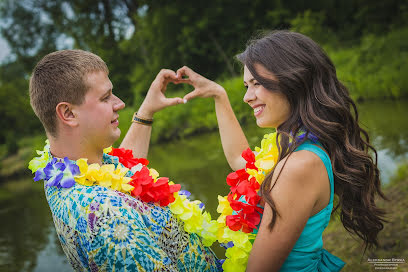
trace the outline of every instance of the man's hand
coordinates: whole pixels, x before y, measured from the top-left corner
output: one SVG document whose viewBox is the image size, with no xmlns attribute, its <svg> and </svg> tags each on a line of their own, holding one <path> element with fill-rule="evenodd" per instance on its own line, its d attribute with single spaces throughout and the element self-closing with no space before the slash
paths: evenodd
<svg viewBox="0 0 408 272">
<path fill-rule="evenodd" d="M 176 76 L 176 74 L 174 71 L 167 69 L 162 69 L 158 74 L 155 79 L 152 83 L 144 100 L 138 111 L 138 115 L 143 118 L 151 119 L 155 113 L 167 107 L 183 103 L 183 99 L 179 97 L 171 98 L 166 98 L 165 93 L 168 83 L 172 82 L 176 84 L 180 82 Z"/>
</svg>

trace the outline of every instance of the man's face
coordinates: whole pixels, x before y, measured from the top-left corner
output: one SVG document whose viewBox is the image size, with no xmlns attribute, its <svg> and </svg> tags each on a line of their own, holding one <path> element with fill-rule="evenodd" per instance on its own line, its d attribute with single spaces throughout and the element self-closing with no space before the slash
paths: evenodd
<svg viewBox="0 0 408 272">
<path fill-rule="evenodd" d="M 86 82 L 89 88 L 85 96 L 85 100 L 81 105 L 77 106 L 75 111 L 78 117 L 79 123 L 79 127 L 82 138 L 83 144 L 91 149 L 101 149 L 111 146 L 119 137 L 121 132 L 118 127 L 119 123 L 118 118 L 118 111 L 124 108 L 125 104 L 117 97 L 112 92 L 113 86 L 108 76 L 105 72 L 100 71 L 87 74 Z"/>
</svg>

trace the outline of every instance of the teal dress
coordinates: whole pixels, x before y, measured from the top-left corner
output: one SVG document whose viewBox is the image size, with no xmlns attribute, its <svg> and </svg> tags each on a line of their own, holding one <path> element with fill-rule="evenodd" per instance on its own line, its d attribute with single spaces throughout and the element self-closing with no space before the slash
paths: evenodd
<svg viewBox="0 0 408 272">
<path fill-rule="evenodd" d="M 331 214 L 333 207 L 334 185 L 334 178 L 330 159 L 326 153 L 320 148 L 316 146 L 309 140 L 299 146 L 295 151 L 306 150 L 315 153 L 323 162 L 327 171 L 330 183 L 330 200 L 328 205 L 318 213 L 309 218 L 299 238 L 284 263 L 280 270 L 284 272 L 310 272 L 314 271 L 327 272 L 333 272 L 340 271 L 345 264 L 342 260 L 323 249 L 323 244 L 322 235 L 330 220 Z M 240 198 L 240 201 L 246 202 L 244 198 Z M 254 229 L 254 234 L 257 234 L 258 230 Z M 321 146 L 318 142 L 317 144 Z"/>
<path fill-rule="evenodd" d="M 342 260 L 323 249 L 323 244 L 322 235 L 330 220 L 331 214 L 333 208 L 334 186 L 334 178 L 330 158 L 322 149 L 307 141 L 298 147 L 295 151 L 306 150 L 315 153 L 323 162 L 327 171 L 330 183 L 330 200 L 328 205 L 318 213 L 309 218 L 300 236 L 289 255 L 282 266 L 280 271 L 294 271 L 305 272 L 312 271 L 331 272 L 340 271 L 345 264 Z"/>
</svg>

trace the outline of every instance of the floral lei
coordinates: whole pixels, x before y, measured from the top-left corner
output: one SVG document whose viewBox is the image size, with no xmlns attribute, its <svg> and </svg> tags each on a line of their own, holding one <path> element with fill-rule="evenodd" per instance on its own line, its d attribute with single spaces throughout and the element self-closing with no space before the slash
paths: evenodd
<svg viewBox="0 0 408 272">
<path fill-rule="evenodd" d="M 71 161 L 67 158 L 61 159 L 53 158 L 50 154 L 48 141 L 43 151 L 37 151 L 38 157 L 33 158 L 29 164 L 29 169 L 35 174 L 34 181 L 44 180 L 47 186 L 55 186 L 61 188 L 71 188 L 76 182 L 86 186 L 99 185 L 123 192 L 147 202 L 155 202 L 162 206 L 169 206 L 170 211 L 183 222 L 185 231 L 189 233 L 195 233 L 201 237 L 205 246 L 210 246 L 217 240 L 226 250 L 226 260 L 221 260 L 223 269 L 228 272 L 245 271 L 252 244 L 256 236 L 253 232 L 260 222 L 263 209 L 258 205 L 261 198 L 258 194 L 260 187 L 266 176 L 274 167 L 278 158 L 278 149 L 276 145 L 276 133 L 265 134 L 260 147 L 255 148 L 256 156 L 249 148 L 242 153 L 242 157 L 246 160 L 246 167 L 228 174 L 226 181 L 230 188 L 230 192 L 226 197 L 218 196 L 219 204 L 217 210 L 220 215 L 217 220 L 212 220 L 210 214 L 204 210 L 204 205 L 201 201 L 189 199 L 190 193 L 181 189 L 180 184 L 175 184 L 166 177 L 159 177 L 159 173 L 155 169 L 147 167 L 148 160 L 141 158 L 134 158 L 131 150 L 126 150 L 122 148 L 107 148 L 103 152 L 116 157 L 122 165 L 106 164 L 101 166 L 97 164 L 87 165 L 87 159 L 80 159 L 75 162 Z M 130 177 L 126 176 L 130 169 L 136 173 Z M 302 133 L 295 140 L 302 140 L 306 134 Z M 307 137 L 316 142 L 316 137 L 311 134 Z"/>
</svg>

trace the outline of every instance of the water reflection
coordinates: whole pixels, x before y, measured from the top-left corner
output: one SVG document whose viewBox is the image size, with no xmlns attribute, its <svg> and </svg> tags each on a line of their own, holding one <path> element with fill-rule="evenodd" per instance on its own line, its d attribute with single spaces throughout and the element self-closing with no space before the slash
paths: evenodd
<svg viewBox="0 0 408 272">
<path fill-rule="evenodd" d="M 0 231 L 0 271 L 39 271 L 43 272 L 52 271 L 72 271 L 62 250 L 57 239 L 49 208 L 45 199 L 42 184 L 32 182 L 32 178 L 29 174 L 25 179 L 6 183 L 2 182 L 0 188 L 0 214 L 1 218 Z M 184 188 L 192 193 L 192 198 L 202 200 L 205 204 L 208 211 L 215 217 L 217 204 L 217 195 L 225 195 L 228 190 L 225 179 L 230 170 L 223 153 L 218 133 L 216 132 L 179 141 L 151 147 L 149 158 L 151 162 L 150 166 L 157 169 L 162 176 L 167 176 L 177 183 L 181 183 Z M 397 164 L 408 158 L 408 123 L 406 119 L 408 112 L 408 101 L 386 101 L 382 102 L 372 102 L 358 105 L 362 122 L 369 132 L 372 142 L 378 151 L 379 166 L 385 183 L 395 170 Z M 252 148 L 259 143 L 262 136 L 271 130 L 265 130 L 251 125 L 244 129 Z M 217 254 L 221 254 L 223 250 L 216 248 Z"/>
<path fill-rule="evenodd" d="M 31 178 L 22 180 L 7 182 L 2 185 L 0 192 L 1 197 L 0 202 L 2 223 L 0 225 L 0 270 L 13 272 L 22 271 L 54 271 L 58 268 L 60 272 L 67 271 L 72 271 L 72 269 L 65 260 L 59 245 L 55 243 L 56 234 L 54 229 L 50 212 L 43 193 L 42 184 L 33 184 Z M 42 269 L 48 266 L 48 269 Z"/>
</svg>

